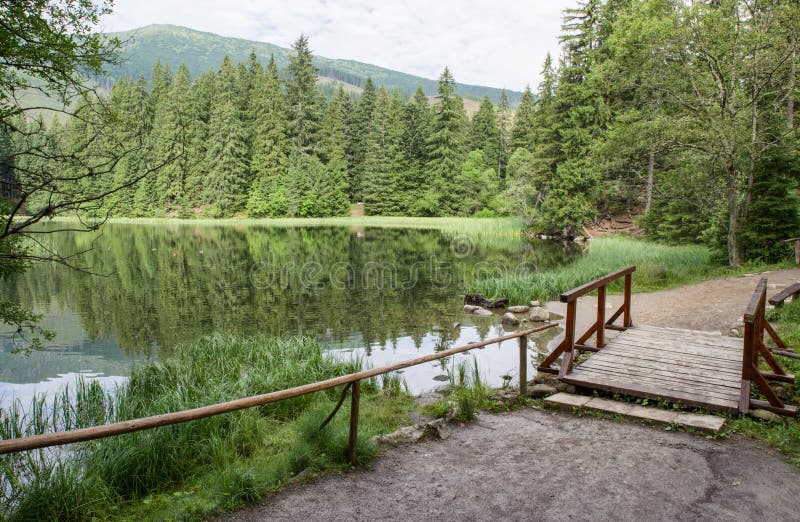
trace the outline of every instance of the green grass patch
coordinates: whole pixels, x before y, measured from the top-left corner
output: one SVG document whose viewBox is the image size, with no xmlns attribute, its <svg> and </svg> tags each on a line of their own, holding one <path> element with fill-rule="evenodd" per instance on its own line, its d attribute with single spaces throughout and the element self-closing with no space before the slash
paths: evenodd
<svg viewBox="0 0 800 522">
<path fill-rule="evenodd" d="M 4 486 L 0 493 L 1 514 L 10 520 L 171 519 L 197 519 L 250 502 L 286 483 L 299 472 L 314 474 L 351 467 L 346 458 L 349 415 L 346 406 L 323 431 L 318 428 L 339 397 L 338 388 L 277 403 L 185 423 L 69 446 L 66 451 L 47 449 L 2 456 L 0 463 Z M 4 438 L 82 427 L 176 411 L 297 386 L 360 370 L 360 361 L 341 361 L 324 356 L 319 344 L 307 338 L 265 339 L 214 335 L 177 349 L 172 357 L 134 370 L 129 381 L 114 394 L 106 394 L 96 383 L 82 384 L 57 396 L 51 406 L 40 397 L 26 413 L 18 407 L 0 413 L 0 435 Z M 383 394 L 379 380 L 363 381 L 358 446 L 359 459 L 366 462 L 377 452 L 370 438 L 407 424 L 414 400 L 404 393 L 400 382 L 392 377 L 381 380 L 393 391 Z"/>
<path fill-rule="evenodd" d="M 736 272 L 712 262 L 712 252 L 706 247 L 697 245 L 677 246 L 620 236 L 592 239 L 586 253 L 571 264 L 555 269 L 523 274 L 502 274 L 495 277 L 482 278 L 471 282 L 468 292 L 480 293 L 490 297 L 506 296 L 514 303 L 524 303 L 532 299 L 545 301 L 556 299 L 563 292 L 630 265 L 637 265 L 633 277 L 633 291 L 644 292 L 667 288 L 766 267 L 745 266 Z M 624 284 L 621 278 L 609 286 L 609 292 L 620 293 Z"/>
</svg>

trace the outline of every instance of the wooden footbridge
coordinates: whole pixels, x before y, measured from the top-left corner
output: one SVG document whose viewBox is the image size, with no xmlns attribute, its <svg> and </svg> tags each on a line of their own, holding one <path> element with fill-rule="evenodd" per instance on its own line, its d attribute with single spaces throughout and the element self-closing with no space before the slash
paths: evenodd
<svg viewBox="0 0 800 522">
<path fill-rule="evenodd" d="M 790 353 L 765 317 L 767 278 L 760 280 L 744 313 L 744 339 L 739 339 L 697 331 L 633 324 L 631 316 L 631 282 L 635 267 L 631 266 L 588 283 L 561 295 L 561 301 L 568 304 L 564 339 L 540 364 L 539 371 L 558 374 L 560 380 L 580 387 L 603 390 L 633 396 L 662 400 L 731 413 L 746 413 L 752 408 L 760 408 L 784 415 L 796 416 L 796 406 L 786 405 L 774 390 L 769 381 L 794 382 L 794 376 L 787 374 L 774 357 Z M 597 291 L 596 321 L 579 337 L 575 333 L 578 297 Z M 606 287 L 610 282 L 624 277 L 624 301 L 618 310 L 606 320 Z M 606 340 L 606 329 L 619 332 L 612 339 Z M 770 348 L 765 342 L 766 336 L 776 345 Z M 560 366 L 553 366 L 560 357 Z M 586 343 L 593 338 L 595 342 L 591 345 Z M 614 324 L 621 317 L 621 325 Z"/>
</svg>

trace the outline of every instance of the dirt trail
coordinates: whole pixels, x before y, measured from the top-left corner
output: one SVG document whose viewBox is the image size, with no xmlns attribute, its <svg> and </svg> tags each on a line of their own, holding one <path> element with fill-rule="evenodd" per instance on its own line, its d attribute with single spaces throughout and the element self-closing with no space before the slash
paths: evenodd
<svg viewBox="0 0 800 522">
<path fill-rule="evenodd" d="M 716 520 L 796 520 L 800 511 L 800 474 L 773 451 L 755 442 L 738 437 L 728 440 L 712 440 L 699 436 L 630 423 L 531 409 L 496 415 L 483 413 L 475 423 L 454 427 L 451 438 L 386 450 L 371 466 L 350 473 L 324 477 L 311 483 L 292 486 L 252 506 L 219 518 L 225 521 L 295 520 L 304 522 L 338 520 Z M 640 323 L 725 332 L 741 315 L 758 280 L 758 276 L 719 279 L 672 290 L 634 295 L 634 320 Z M 785 270 L 768 274 L 771 285 L 783 285 L 800 279 L 800 270 Z"/>
</svg>

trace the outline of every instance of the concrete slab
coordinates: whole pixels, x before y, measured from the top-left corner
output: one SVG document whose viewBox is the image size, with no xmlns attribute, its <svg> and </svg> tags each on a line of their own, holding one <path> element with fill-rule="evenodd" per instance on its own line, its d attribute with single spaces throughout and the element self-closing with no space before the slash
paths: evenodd
<svg viewBox="0 0 800 522">
<path fill-rule="evenodd" d="M 590 397 L 560 392 L 545 399 L 546 403 L 567 409 L 570 409 L 574 407 L 582 407 L 593 398 Z"/>
<path fill-rule="evenodd" d="M 710 432 L 717 432 L 721 430 L 726 420 L 725 418 L 716 416 L 708 415 L 685 413 L 680 413 L 676 420 L 677 424 L 692 428 Z"/>
<path fill-rule="evenodd" d="M 561 392 L 549 397 L 544 402 L 570 410 L 574 408 L 584 408 L 596 411 L 621 415 L 629 418 L 656 422 L 662 424 L 674 424 L 710 432 L 717 432 L 721 430 L 726 420 L 724 417 L 680 412 L 643 406 L 630 403 L 565 393 Z"/>
<path fill-rule="evenodd" d="M 628 415 L 635 405 L 630 403 L 622 402 L 599 398 L 592 398 L 583 406 L 587 408 L 605 412 L 623 415 Z"/>
</svg>

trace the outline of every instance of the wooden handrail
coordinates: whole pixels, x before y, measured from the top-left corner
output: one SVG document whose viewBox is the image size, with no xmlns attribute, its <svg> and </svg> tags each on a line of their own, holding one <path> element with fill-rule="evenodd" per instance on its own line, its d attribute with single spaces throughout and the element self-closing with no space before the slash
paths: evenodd
<svg viewBox="0 0 800 522">
<path fill-rule="evenodd" d="M 635 264 L 620 270 L 611 273 L 561 294 L 560 297 L 560 301 L 564 303 L 568 303 L 602 286 L 605 286 L 612 281 L 624 276 L 630 274 L 636 270 Z"/>
<path fill-rule="evenodd" d="M 742 413 L 747 413 L 751 407 L 756 407 L 787 415 L 796 415 L 797 411 L 795 407 L 786 405 L 777 395 L 767 380 L 776 380 L 786 382 L 794 382 L 794 376 L 787 374 L 774 357 L 771 351 L 764 342 L 764 333 L 768 333 L 781 348 L 785 345 L 766 319 L 766 298 L 767 278 L 763 277 L 758 283 L 743 316 L 744 326 L 743 352 L 741 377 L 742 381 L 739 408 Z M 757 388 L 768 400 L 766 401 L 751 399 L 751 392 L 752 382 Z M 771 368 L 772 372 L 764 372 L 760 370 L 759 363 L 761 359 Z"/>
<path fill-rule="evenodd" d="M 0 454 L 10 453 L 92 440 L 191 421 L 284 400 L 332 388 L 340 385 L 353 383 L 353 398 L 351 416 L 351 447 L 348 454 L 354 457 L 352 431 L 354 427 L 352 417 L 354 413 L 357 418 L 358 383 L 362 380 L 401 369 L 414 366 L 478 348 L 516 338 L 520 338 L 554 327 L 558 323 L 549 323 L 538 327 L 458 347 L 396 363 L 292 388 L 177 412 L 166 413 L 158 415 L 69 431 L 49 433 L 0 441 Z M 520 372 L 524 379 L 527 367 Z M 519 351 L 523 352 L 523 344 L 521 340 Z M 524 347 L 527 354 L 527 342 Z M 522 354 L 520 360 L 521 364 L 523 360 Z"/>
<path fill-rule="evenodd" d="M 632 326 L 631 309 L 632 273 L 637 269 L 634 265 L 611 273 L 561 294 L 560 300 L 567 304 L 567 310 L 564 339 L 542 362 L 538 368 L 539 372 L 556 373 L 562 378 L 571 370 L 574 359 L 574 350 L 598 352 L 605 344 L 605 329 L 626 330 Z M 597 289 L 596 321 L 576 340 L 575 331 L 577 308 L 577 298 Z M 623 303 L 607 321 L 605 316 L 606 298 L 606 285 L 621 277 L 625 277 Z M 561 363 L 557 369 L 552 366 L 559 356 L 563 357 Z M 594 335 L 596 344 L 592 346 L 584 343 Z M 613 324 L 622 314 L 624 323 L 620 326 Z"/>
</svg>

